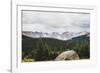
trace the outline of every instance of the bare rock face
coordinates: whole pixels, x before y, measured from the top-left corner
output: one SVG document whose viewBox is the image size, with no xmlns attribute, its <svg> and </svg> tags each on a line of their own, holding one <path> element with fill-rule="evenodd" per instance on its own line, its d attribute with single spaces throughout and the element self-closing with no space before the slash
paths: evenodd
<svg viewBox="0 0 100 73">
<path fill-rule="evenodd" d="M 79 57 L 77 53 L 73 50 L 68 50 L 70 51 L 65 51 L 63 52 L 55 58 L 55 61 L 68 60 L 79 60 Z"/>
</svg>

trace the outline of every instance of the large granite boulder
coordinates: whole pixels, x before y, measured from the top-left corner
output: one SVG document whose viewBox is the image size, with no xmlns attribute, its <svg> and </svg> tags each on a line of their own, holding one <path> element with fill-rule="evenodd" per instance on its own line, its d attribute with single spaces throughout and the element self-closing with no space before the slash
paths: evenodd
<svg viewBox="0 0 100 73">
<path fill-rule="evenodd" d="M 63 52 L 55 58 L 55 61 L 68 60 L 78 60 L 79 59 L 79 55 L 73 50 L 68 50 L 70 51 L 65 51 Z"/>
</svg>

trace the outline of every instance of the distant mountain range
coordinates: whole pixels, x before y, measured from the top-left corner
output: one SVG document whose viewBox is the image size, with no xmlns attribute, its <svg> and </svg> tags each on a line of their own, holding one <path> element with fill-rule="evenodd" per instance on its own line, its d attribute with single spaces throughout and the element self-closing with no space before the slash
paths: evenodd
<svg viewBox="0 0 100 73">
<path fill-rule="evenodd" d="M 42 32 L 34 31 L 36 32 L 28 31 L 24 31 L 23 30 L 22 35 L 33 38 L 52 38 L 62 40 L 67 40 L 71 39 L 75 37 L 78 37 L 83 35 L 87 35 L 88 38 L 90 35 L 90 33 L 85 31 L 83 32 L 73 33 L 75 32 L 69 32 L 67 31 L 62 33 L 54 32 L 49 33 L 47 32 Z"/>
</svg>

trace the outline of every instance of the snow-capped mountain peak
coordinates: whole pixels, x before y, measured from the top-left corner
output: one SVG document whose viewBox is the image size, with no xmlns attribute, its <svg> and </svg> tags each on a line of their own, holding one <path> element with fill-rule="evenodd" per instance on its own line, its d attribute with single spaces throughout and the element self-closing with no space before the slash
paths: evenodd
<svg viewBox="0 0 100 73">
<path fill-rule="evenodd" d="M 88 33 L 90 32 L 84 32 L 86 31 L 82 32 L 75 33 L 73 32 L 69 32 L 67 31 L 62 33 L 54 32 L 49 33 L 51 32 L 47 33 L 49 32 L 42 32 L 34 31 L 36 32 L 28 31 L 23 31 L 22 34 L 23 35 L 34 38 L 41 38 L 39 37 L 46 38 L 52 38 L 61 40 L 65 40 L 72 39 L 72 38 L 84 35 L 87 35 L 88 38 L 90 34 Z"/>
</svg>

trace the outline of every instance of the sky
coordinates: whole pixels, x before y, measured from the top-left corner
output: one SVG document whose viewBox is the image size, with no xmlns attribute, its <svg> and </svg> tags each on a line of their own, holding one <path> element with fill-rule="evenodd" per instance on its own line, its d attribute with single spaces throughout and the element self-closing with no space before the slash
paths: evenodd
<svg viewBox="0 0 100 73">
<path fill-rule="evenodd" d="M 89 32 L 90 28 L 90 14 L 86 13 L 77 13 L 65 12 L 67 13 L 59 12 L 51 12 L 35 11 L 22 11 L 22 31 L 31 31 L 36 32 L 34 31 L 43 32 L 58 32 L 60 33 L 68 31 L 71 32 L 80 32 L 85 31 Z"/>
</svg>

